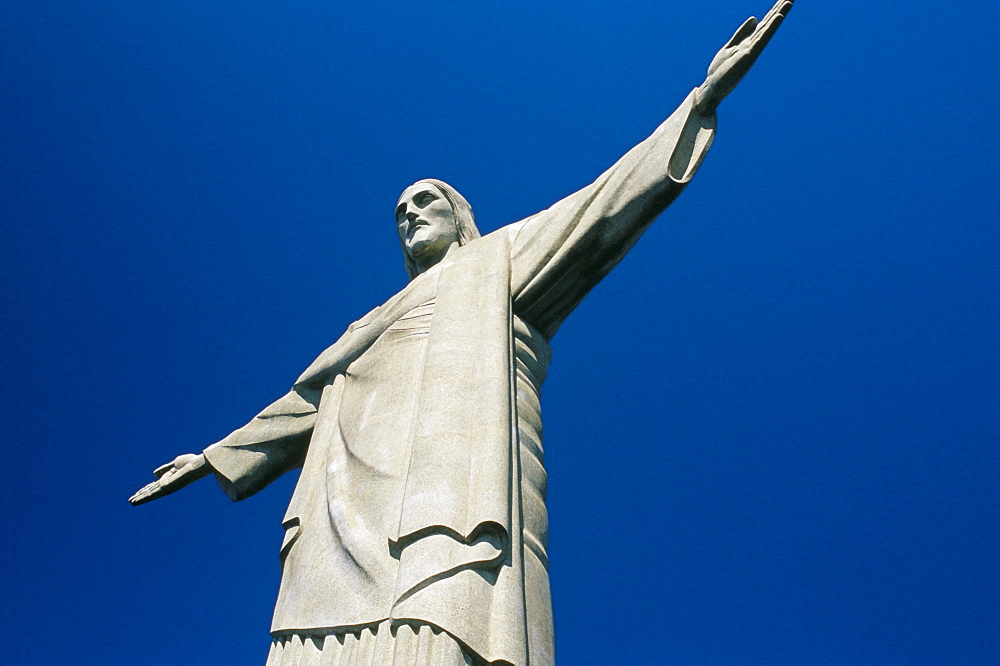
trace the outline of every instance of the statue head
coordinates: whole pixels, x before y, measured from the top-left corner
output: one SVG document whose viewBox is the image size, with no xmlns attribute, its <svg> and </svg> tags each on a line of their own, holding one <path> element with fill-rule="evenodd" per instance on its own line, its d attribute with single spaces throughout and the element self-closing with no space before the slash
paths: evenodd
<svg viewBox="0 0 1000 666">
<path fill-rule="evenodd" d="M 400 197 L 395 210 L 397 230 L 403 251 L 405 268 L 411 279 L 440 261 L 454 245 L 461 246 L 480 236 L 469 202 L 451 186 L 437 179 L 423 179 L 405 189 Z"/>
</svg>

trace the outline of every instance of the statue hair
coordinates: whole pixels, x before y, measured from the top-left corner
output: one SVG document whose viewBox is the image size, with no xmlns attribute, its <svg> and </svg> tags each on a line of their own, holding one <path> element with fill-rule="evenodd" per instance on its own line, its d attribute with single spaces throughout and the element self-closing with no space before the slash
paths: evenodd
<svg viewBox="0 0 1000 666">
<path fill-rule="evenodd" d="M 476 224 L 471 205 L 459 192 L 445 182 L 435 179 L 422 179 L 413 184 L 429 183 L 439 190 L 450 204 L 458 233 L 458 242 L 460 247 L 481 236 Z M 409 255 L 401 238 L 400 242 L 403 250 L 404 264 L 410 281 L 418 275 L 418 269 L 416 263 Z"/>
</svg>

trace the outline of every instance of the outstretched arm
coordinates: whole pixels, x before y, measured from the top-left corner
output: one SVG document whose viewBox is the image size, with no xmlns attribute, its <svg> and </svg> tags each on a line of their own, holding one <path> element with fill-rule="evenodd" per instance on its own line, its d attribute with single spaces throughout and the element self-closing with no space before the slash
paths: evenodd
<svg viewBox="0 0 1000 666">
<path fill-rule="evenodd" d="M 129 501 L 134 505 L 142 504 L 170 494 L 214 472 L 220 485 L 230 498 L 236 501 L 252 495 L 286 472 L 301 466 L 315 422 L 320 396 L 320 390 L 300 388 L 290 392 L 261 412 L 251 422 L 205 450 L 202 454 L 185 454 L 154 470 L 156 480 L 139 490 Z"/>
<path fill-rule="evenodd" d="M 564 319 L 629 250 L 644 231 L 682 191 L 698 169 L 713 140 L 716 123 L 715 109 L 751 67 L 793 4 L 787 0 L 780 0 L 761 22 L 749 18 L 712 61 L 707 78 L 651 136 L 636 146 L 591 184 L 532 217 L 508 228 L 514 236 L 511 254 L 511 278 L 515 311 L 550 338 Z"/>
</svg>

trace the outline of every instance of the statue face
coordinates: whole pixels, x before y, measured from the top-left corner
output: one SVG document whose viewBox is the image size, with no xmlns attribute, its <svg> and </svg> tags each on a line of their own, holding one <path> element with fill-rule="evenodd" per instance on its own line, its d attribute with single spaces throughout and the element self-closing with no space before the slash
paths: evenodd
<svg viewBox="0 0 1000 666">
<path fill-rule="evenodd" d="M 434 263 L 444 255 L 452 244 L 458 242 L 458 232 L 452 207 L 441 191 L 431 183 L 417 183 L 404 190 L 395 211 L 398 235 L 409 256 L 420 264 Z"/>
</svg>

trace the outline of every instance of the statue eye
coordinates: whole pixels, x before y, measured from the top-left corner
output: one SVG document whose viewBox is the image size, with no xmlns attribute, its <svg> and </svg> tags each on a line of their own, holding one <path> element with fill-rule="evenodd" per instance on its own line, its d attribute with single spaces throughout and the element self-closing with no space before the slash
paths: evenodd
<svg viewBox="0 0 1000 666">
<path fill-rule="evenodd" d="M 420 206 L 425 206 L 438 198 L 434 194 L 429 192 L 426 192 L 419 195 L 417 202 Z"/>
</svg>

